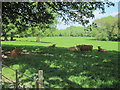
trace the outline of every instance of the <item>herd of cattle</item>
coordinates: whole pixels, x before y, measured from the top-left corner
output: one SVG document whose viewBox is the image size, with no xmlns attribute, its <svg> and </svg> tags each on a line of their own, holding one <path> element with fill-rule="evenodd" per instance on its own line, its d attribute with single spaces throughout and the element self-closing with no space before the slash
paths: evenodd
<svg viewBox="0 0 120 90">
<path fill-rule="evenodd" d="M 78 50 L 83 51 L 91 51 L 92 54 L 93 50 L 93 45 L 78 45 L 74 47 L 69 47 L 68 50 L 75 51 L 75 50 L 78 51 Z M 107 50 L 106 49 L 102 49 L 99 45 L 98 47 L 98 51 L 101 52 L 107 52 Z M 56 44 L 51 45 L 53 46 L 48 46 L 48 48 L 55 48 L 55 46 Z"/>
<path fill-rule="evenodd" d="M 70 47 L 66 50 L 75 51 L 79 51 L 77 50 L 84 51 L 91 51 L 92 54 L 93 50 L 93 45 L 78 45 L 74 47 Z M 17 48 L 19 49 L 15 49 L 11 51 L 10 56 L 12 57 L 16 57 L 21 55 L 23 49 L 21 48 Z M 107 52 L 107 50 L 106 49 L 102 49 L 99 45 L 98 48 L 98 52 Z M 56 44 L 52 44 L 54 45 L 48 46 L 48 48 L 55 48 Z"/>
</svg>

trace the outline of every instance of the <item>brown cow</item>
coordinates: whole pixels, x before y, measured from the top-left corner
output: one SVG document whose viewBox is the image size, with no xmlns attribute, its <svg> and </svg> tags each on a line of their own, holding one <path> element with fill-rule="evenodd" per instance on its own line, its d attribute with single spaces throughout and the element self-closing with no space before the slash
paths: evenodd
<svg viewBox="0 0 120 90">
<path fill-rule="evenodd" d="M 17 57 L 21 55 L 22 49 L 23 48 L 20 48 L 12 50 L 11 54 L 9 55 L 12 57 Z"/>
<path fill-rule="evenodd" d="M 98 47 L 98 51 L 101 52 L 109 52 L 105 49 L 102 49 L 99 45 Z"/>
<path fill-rule="evenodd" d="M 68 50 L 75 51 L 75 50 L 78 51 L 78 48 L 76 47 L 69 47 Z"/>
<path fill-rule="evenodd" d="M 80 49 L 80 51 L 91 51 L 92 54 L 93 50 L 93 45 L 77 45 L 76 47 Z"/>
<path fill-rule="evenodd" d="M 51 45 L 53 46 L 48 46 L 48 48 L 55 48 L 55 46 L 56 44 Z"/>
</svg>

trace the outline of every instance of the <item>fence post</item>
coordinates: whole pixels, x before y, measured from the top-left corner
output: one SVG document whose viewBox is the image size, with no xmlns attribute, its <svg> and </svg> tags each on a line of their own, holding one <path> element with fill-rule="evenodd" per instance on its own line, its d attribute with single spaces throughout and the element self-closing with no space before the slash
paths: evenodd
<svg viewBox="0 0 120 90">
<path fill-rule="evenodd" d="M 34 82 L 36 83 L 36 87 L 37 89 L 35 90 L 39 90 L 39 88 L 38 84 L 39 86 L 38 81 Z"/>
<path fill-rule="evenodd" d="M 40 90 L 42 88 L 42 84 L 41 86 L 42 83 L 43 85 L 43 70 L 39 70 L 38 72 L 39 82 L 40 83 L 39 86 Z"/>
<path fill-rule="evenodd" d="M 16 71 L 16 90 L 18 89 L 18 82 L 17 73 L 17 69 Z"/>
</svg>

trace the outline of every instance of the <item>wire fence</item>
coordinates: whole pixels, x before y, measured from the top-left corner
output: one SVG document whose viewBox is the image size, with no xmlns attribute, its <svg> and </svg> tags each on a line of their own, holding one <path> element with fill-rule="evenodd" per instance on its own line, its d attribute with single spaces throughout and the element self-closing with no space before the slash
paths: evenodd
<svg viewBox="0 0 120 90">
<path fill-rule="evenodd" d="M 38 85 L 39 87 L 39 83 L 42 87 L 49 88 L 48 86 L 44 85 L 38 81 L 36 81 L 32 78 L 21 72 L 18 72 L 18 70 L 16 70 L 7 66 L 3 64 L 1 65 L 5 67 L 6 67 L 16 72 L 16 82 L 13 81 L 6 77 L 7 76 L 2 75 L 3 77 L 15 84 L 16 84 L 16 88 L 18 88 L 18 73 L 23 75 L 36 83 L 36 87 L 39 88 Z M 42 76 L 41 75 L 41 77 L 42 77 Z M 50 90 L 51 90 L 51 89 L 50 88 Z"/>
</svg>

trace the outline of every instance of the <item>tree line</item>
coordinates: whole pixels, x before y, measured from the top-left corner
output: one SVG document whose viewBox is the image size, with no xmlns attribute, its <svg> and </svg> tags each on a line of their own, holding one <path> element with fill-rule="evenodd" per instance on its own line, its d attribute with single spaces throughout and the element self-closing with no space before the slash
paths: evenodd
<svg viewBox="0 0 120 90">
<path fill-rule="evenodd" d="M 51 33 L 48 35 L 46 36 L 50 37 L 53 36 L 51 37 L 55 36 L 66 37 L 70 37 L 68 36 L 73 37 L 84 37 L 89 35 L 87 33 L 89 32 L 84 30 L 88 27 L 76 26 L 69 26 L 71 27 L 67 27 L 66 29 L 60 29 L 59 31 L 57 28 L 54 34 L 52 33 Z"/>
<path fill-rule="evenodd" d="M 96 19 L 93 23 L 92 25 L 86 27 L 76 26 L 72 26 L 65 28 L 67 29 L 63 29 L 56 31 L 56 34 L 54 35 L 47 35 L 50 36 L 65 36 L 66 38 L 66 36 L 70 37 L 68 36 L 75 37 L 97 37 L 95 38 L 99 40 L 112 41 L 120 41 L 120 31 L 119 33 L 120 27 L 119 28 L 120 24 L 120 12 L 119 14 L 113 17 L 112 16 L 104 17 L 100 19 Z"/>
<path fill-rule="evenodd" d="M 113 6 L 114 6 L 114 3 L 110 2 L 3 2 L 2 5 L 2 37 L 4 37 L 4 40 L 7 41 L 9 36 L 11 41 L 15 40 L 14 39 L 14 37 L 19 37 L 36 36 L 37 38 L 36 42 L 40 42 L 40 37 L 57 35 L 59 32 L 56 27 L 58 17 L 63 19 L 62 20 L 63 22 L 68 23 L 69 21 L 76 22 L 83 25 L 83 26 L 89 23 L 89 20 L 82 18 L 84 17 L 89 18 L 93 18 L 94 16 L 93 12 L 98 9 L 102 11 L 100 12 L 104 14 L 105 10 L 104 6 L 107 5 L 108 7 Z M 72 29 L 69 29 L 69 35 L 72 36 L 82 36 L 81 32 L 83 31 L 82 29 L 80 33 L 76 28 L 75 30 L 74 28 L 75 32 Z M 63 31 L 61 29 L 59 35 L 63 35 Z M 79 32 L 79 35 L 75 33 L 76 31 L 78 34 Z"/>
<path fill-rule="evenodd" d="M 90 35 L 95 37 L 100 40 L 103 40 L 108 41 L 106 40 L 113 41 L 120 41 L 120 31 L 119 33 L 120 29 L 120 19 L 119 21 L 120 17 L 120 12 L 119 14 L 113 17 L 112 16 L 104 17 L 100 19 L 95 20 L 94 23 L 98 24 L 97 25 L 97 27 L 93 27 L 91 33 L 90 31 Z"/>
<path fill-rule="evenodd" d="M 49 28 L 46 28 L 45 24 L 44 26 L 40 25 L 44 28 L 39 27 L 39 25 L 35 27 L 30 26 L 32 27 L 26 28 L 29 30 L 25 30 L 20 33 L 17 32 L 18 29 L 17 28 L 14 24 L 10 23 L 8 24 L 8 28 L 3 31 L 2 33 L 7 32 L 8 29 L 8 31 L 7 35 L 11 36 L 11 40 L 13 40 L 12 36 L 17 37 L 28 37 L 30 36 L 35 38 L 39 31 L 39 38 L 36 40 L 42 39 L 44 37 L 53 37 L 57 36 L 64 37 L 70 37 L 68 36 L 73 37 L 96 37 L 96 39 L 101 40 L 105 40 L 120 41 L 120 34 L 119 30 L 120 20 L 118 18 L 120 14 L 119 14 L 114 17 L 110 16 L 95 20 L 92 25 L 87 27 L 77 26 L 72 26 L 65 28 L 67 29 L 62 29 L 58 30 L 57 27 L 57 19 L 55 19 L 54 24 L 49 25 Z M 11 34 L 14 33 L 15 35 Z M 4 28 L 6 26 L 5 24 Z"/>
</svg>

